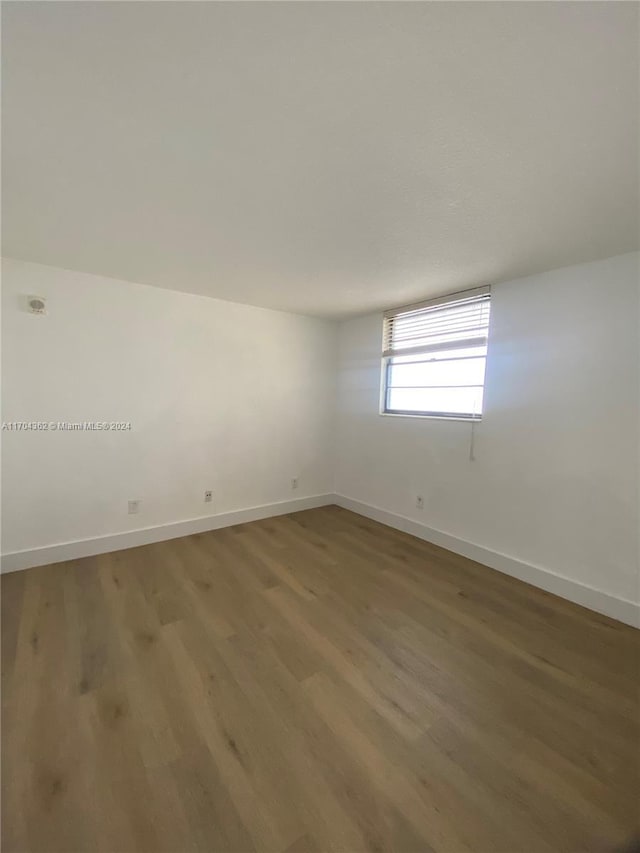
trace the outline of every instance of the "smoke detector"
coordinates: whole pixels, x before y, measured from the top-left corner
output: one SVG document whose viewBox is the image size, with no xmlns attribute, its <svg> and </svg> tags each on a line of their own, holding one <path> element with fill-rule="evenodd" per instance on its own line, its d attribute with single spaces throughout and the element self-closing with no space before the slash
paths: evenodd
<svg viewBox="0 0 640 853">
<path fill-rule="evenodd" d="M 47 313 L 46 306 L 46 299 L 38 296 L 31 295 L 27 297 L 28 308 L 30 313 L 36 314 L 43 315 Z"/>
</svg>

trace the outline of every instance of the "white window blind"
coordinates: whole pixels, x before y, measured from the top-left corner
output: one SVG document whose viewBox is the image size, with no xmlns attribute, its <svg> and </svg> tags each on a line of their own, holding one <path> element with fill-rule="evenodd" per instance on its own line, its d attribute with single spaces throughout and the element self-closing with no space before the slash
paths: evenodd
<svg viewBox="0 0 640 853">
<path fill-rule="evenodd" d="M 385 413 L 476 419 L 481 418 L 490 311 L 490 287 L 483 287 L 441 298 L 385 312 L 383 353 L 384 367 L 384 396 L 383 409 Z"/>
</svg>

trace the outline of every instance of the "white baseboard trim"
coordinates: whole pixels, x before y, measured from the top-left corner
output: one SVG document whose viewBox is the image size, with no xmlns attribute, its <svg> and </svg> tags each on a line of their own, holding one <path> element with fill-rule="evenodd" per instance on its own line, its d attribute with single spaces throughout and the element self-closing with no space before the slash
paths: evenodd
<svg viewBox="0 0 640 853">
<path fill-rule="evenodd" d="M 405 517 L 336 493 L 333 500 L 337 505 L 476 561 L 580 605 L 634 627 L 640 627 L 640 604 L 617 597 L 539 567 L 491 550 L 430 527 Z"/>
<path fill-rule="evenodd" d="M 2 555 L 0 571 L 4 573 L 130 548 L 217 529 L 238 524 L 333 504 L 335 496 L 331 493 L 269 504 L 223 513 L 91 538 L 9 553 Z"/>
<path fill-rule="evenodd" d="M 464 556 L 580 605 L 635 627 L 640 627 L 640 604 L 614 596 L 542 568 L 486 548 L 388 511 L 339 494 L 325 494 L 254 507 L 124 532 L 9 553 L 2 555 L 0 570 L 3 573 L 135 547 L 308 509 L 334 504 Z"/>
</svg>

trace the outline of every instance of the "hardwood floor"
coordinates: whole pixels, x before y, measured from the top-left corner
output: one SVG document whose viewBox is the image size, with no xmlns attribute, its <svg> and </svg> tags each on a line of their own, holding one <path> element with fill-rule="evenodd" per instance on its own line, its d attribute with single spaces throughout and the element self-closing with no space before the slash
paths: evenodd
<svg viewBox="0 0 640 853">
<path fill-rule="evenodd" d="M 7 575 L 2 577 L 3 755 L 3 851 L 101 851 L 119 853 L 134 851 L 270 851 L 286 853 L 417 851 L 539 853 L 550 851 L 609 851 L 633 833 L 638 808 L 640 735 L 637 684 L 640 633 L 472 562 L 337 507 L 327 507 L 153 545 Z"/>
</svg>

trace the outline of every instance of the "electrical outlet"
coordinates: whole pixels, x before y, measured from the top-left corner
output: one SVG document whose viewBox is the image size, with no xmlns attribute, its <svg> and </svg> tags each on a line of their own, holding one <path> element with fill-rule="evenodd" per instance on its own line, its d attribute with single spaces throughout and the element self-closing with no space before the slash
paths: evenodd
<svg viewBox="0 0 640 853">
<path fill-rule="evenodd" d="M 212 491 L 210 490 L 206 490 L 204 494 L 204 501 L 207 502 L 212 502 Z"/>
<path fill-rule="evenodd" d="M 295 491 L 298 487 L 299 483 L 298 477 L 295 477 L 291 479 L 291 489 Z"/>
<path fill-rule="evenodd" d="M 128 500 L 128 514 L 136 514 L 139 512 L 140 500 Z"/>
<path fill-rule="evenodd" d="M 420 509 L 421 511 L 424 507 L 424 500 L 423 496 L 419 495 L 417 496 L 416 497 L 416 508 Z"/>
</svg>

